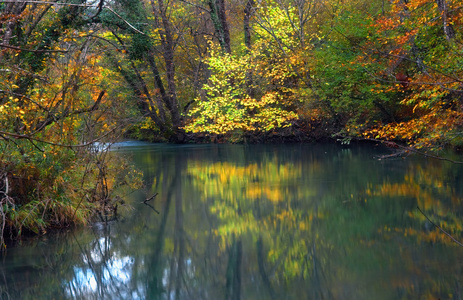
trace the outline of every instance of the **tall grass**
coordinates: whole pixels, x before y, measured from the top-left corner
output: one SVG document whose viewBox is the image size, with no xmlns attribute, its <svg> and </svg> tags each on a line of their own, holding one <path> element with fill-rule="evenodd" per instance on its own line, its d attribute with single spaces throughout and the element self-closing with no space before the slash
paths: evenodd
<svg viewBox="0 0 463 300">
<path fill-rule="evenodd" d="M 47 145 L 43 145 L 44 152 L 35 151 L 20 151 L 10 145 L 0 144 L 4 151 L 0 155 L 0 243 L 2 247 L 6 247 L 6 240 L 16 238 L 26 234 L 45 234 L 48 230 L 87 224 L 99 216 L 106 219 L 114 217 L 117 213 L 117 207 L 121 199 L 121 192 L 125 189 L 137 189 L 141 184 L 141 177 L 139 173 L 135 172 L 125 160 L 115 154 L 108 151 L 95 151 L 90 148 L 76 151 L 71 149 L 61 149 Z M 35 153 L 27 156 L 21 153 Z"/>
</svg>

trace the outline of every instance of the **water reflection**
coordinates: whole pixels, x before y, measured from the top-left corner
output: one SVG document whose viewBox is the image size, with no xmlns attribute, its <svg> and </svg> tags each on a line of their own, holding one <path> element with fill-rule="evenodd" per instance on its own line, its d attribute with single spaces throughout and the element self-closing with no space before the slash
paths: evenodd
<svg viewBox="0 0 463 300">
<path fill-rule="evenodd" d="M 137 294 L 131 294 L 127 287 L 133 272 L 133 260 L 131 256 L 125 255 L 120 256 L 111 250 L 114 248 L 108 236 L 95 240 L 87 250 L 82 249 L 82 265 L 73 267 L 74 278 L 69 282 L 63 282 L 66 287 L 65 291 L 68 298 L 92 298 L 105 299 L 109 295 L 118 295 L 119 299 L 127 299 L 132 298 Z"/>
<path fill-rule="evenodd" d="M 458 239 L 462 238 L 462 167 L 448 163 L 411 157 L 404 159 L 380 161 L 374 157 L 388 152 L 384 149 L 355 146 L 345 148 L 334 145 L 199 145 L 193 146 L 137 145 L 119 149 L 121 154 L 130 154 L 137 165 L 143 169 L 146 189 L 135 194 L 130 207 L 120 221 L 42 239 L 25 246 L 10 249 L 3 257 L 0 284 L 0 299 L 373 299 L 434 299 L 461 298 L 463 248 L 457 246 L 424 218 L 415 207 L 420 206 L 432 219 Z M 145 205 L 142 201 L 156 193 L 160 193 L 149 203 L 155 210 Z"/>
</svg>

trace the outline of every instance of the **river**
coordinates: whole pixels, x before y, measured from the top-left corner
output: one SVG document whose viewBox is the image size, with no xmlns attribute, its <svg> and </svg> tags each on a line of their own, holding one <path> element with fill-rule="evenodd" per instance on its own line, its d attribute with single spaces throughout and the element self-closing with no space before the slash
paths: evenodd
<svg viewBox="0 0 463 300">
<path fill-rule="evenodd" d="M 119 220 L 34 238 L 7 249 L 0 265 L 0 299 L 286 299 L 463 299 L 463 248 L 454 242 L 432 223 L 438 224 L 456 239 L 463 242 L 463 166 L 444 161 L 420 157 L 414 155 L 402 158 L 378 159 L 383 155 L 391 154 L 390 149 L 372 145 L 299 144 L 289 145 L 171 145 L 129 142 L 119 144 L 115 149 L 118 155 L 126 155 L 143 173 L 145 188 L 128 195 Z M 143 201 L 157 193 L 146 205 Z"/>
</svg>

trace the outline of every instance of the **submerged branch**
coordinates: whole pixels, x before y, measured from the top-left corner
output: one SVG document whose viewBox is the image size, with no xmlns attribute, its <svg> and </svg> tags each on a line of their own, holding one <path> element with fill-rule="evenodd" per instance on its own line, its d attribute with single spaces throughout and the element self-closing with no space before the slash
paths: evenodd
<svg viewBox="0 0 463 300">
<path fill-rule="evenodd" d="M 155 193 L 154 195 L 144 200 L 143 203 L 145 203 L 145 204 L 149 201 L 153 200 L 158 194 L 159 193 Z"/>
<path fill-rule="evenodd" d="M 407 153 L 411 152 L 429 158 L 446 161 L 456 164 L 463 164 L 463 161 L 458 161 L 443 157 L 426 153 L 419 150 L 411 146 L 404 146 L 391 141 L 387 141 L 376 139 L 363 139 L 370 141 L 379 142 L 391 148 L 399 148 L 403 150 L 404 151 L 394 154 L 381 156 L 381 158 L 387 158 L 394 157 Z"/>
<path fill-rule="evenodd" d="M 154 195 L 144 200 L 143 203 L 152 209 L 158 214 L 160 214 L 160 212 L 153 207 L 153 206 L 148 203 L 150 201 L 154 199 L 158 194 L 159 193 L 155 193 Z"/>
<path fill-rule="evenodd" d="M 417 208 L 420 212 L 430 223 L 436 227 L 442 232 L 450 238 L 456 243 L 460 246 L 463 247 L 463 244 L 457 240 L 451 235 L 443 229 L 438 225 L 431 220 L 420 208 L 418 205 Z"/>
</svg>

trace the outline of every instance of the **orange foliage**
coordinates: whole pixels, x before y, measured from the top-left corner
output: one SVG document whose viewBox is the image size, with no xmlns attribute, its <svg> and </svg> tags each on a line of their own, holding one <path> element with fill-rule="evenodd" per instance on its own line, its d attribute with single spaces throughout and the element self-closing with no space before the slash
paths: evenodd
<svg viewBox="0 0 463 300">
<path fill-rule="evenodd" d="M 396 111 L 394 122 L 387 124 L 377 123 L 373 126 L 365 127 L 362 133 L 365 138 L 370 138 L 390 140 L 402 140 L 417 147 L 430 148 L 441 147 L 449 144 L 458 145 L 463 143 L 460 133 L 463 128 L 463 107 L 460 102 L 463 97 L 463 70 L 460 66 L 462 62 L 460 53 L 463 49 L 461 41 L 461 31 L 463 27 L 463 8 L 459 1 L 445 0 L 439 5 L 434 1 L 429 0 L 407 1 L 395 0 L 390 12 L 378 18 L 374 26 L 380 34 L 379 39 L 375 42 L 381 45 L 380 55 L 388 68 L 379 76 L 391 78 L 390 75 L 395 73 L 395 81 L 390 81 L 395 84 L 383 89 L 371 88 L 372 91 L 388 92 L 397 93 L 399 107 Z M 375 52 L 372 56 L 366 53 L 364 57 L 359 57 L 357 63 L 375 64 L 377 59 L 374 55 L 379 53 Z"/>
<path fill-rule="evenodd" d="M 420 167 L 415 170 L 411 170 L 405 175 L 404 180 L 400 183 L 385 182 L 376 186 L 370 186 L 365 192 L 368 197 L 402 197 L 406 199 L 415 199 L 417 207 L 426 212 L 432 212 L 430 215 L 438 225 L 451 234 L 457 237 L 462 235 L 463 229 L 463 225 L 457 214 L 455 214 L 455 210 L 463 200 L 459 197 L 453 188 L 447 185 L 442 177 L 442 171 L 441 167 L 423 169 Z M 437 228 L 430 224 L 424 216 L 417 210 L 413 210 L 408 212 L 407 216 L 413 219 L 417 219 L 421 223 L 420 228 L 412 227 L 392 227 L 386 226 L 377 231 L 387 235 L 399 233 L 406 237 L 411 236 L 416 237 L 418 241 L 427 242 L 453 243 L 450 239 Z M 449 198 L 451 201 L 444 201 Z"/>
</svg>

